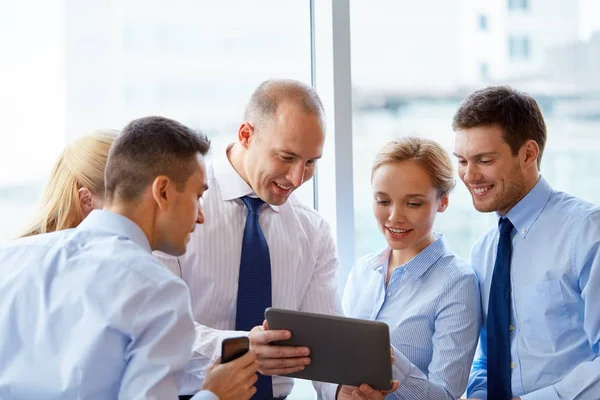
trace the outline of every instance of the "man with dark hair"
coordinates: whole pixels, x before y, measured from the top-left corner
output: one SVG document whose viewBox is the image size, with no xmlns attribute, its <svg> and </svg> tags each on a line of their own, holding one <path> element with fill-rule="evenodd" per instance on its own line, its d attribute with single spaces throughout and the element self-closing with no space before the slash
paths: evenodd
<svg viewBox="0 0 600 400">
<path fill-rule="evenodd" d="M 105 168 L 106 196 L 108 200 L 117 197 L 127 201 L 135 200 L 154 180 L 156 176 L 163 175 L 168 177 L 175 183 L 178 190 L 182 190 L 188 178 L 198 169 L 193 161 L 197 158 L 198 153 L 203 156 L 209 152 L 210 142 L 202 133 L 195 133 L 185 126 L 176 121 L 161 117 L 147 117 L 132 121 L 126 128 L 126 135 L 120 136 L 117 140 L 118 145 L 113 146 L 110 153 L 111 161 Z"/>
<path fill-rule="evenodd" d="M 454 117 L 453 128 L 456 133 L 455 146 L 459 175 L 471 194 L 475 208 L 481 212 L 496 212 L 499 226 L 491 229 L 473 246 L 471 263 L 479 278 L 482 298 L 483 322 L 479 346 L 473 366 L 467 391 L 469 397 L 484 399 L 562 399 L 597 400 L 600 396 L 600 315 L 594 305 L 600 301 L 600 207 L 553 189 L 540 173 L 540 162 L 546 139 L 546 128 L 540 108 L 532 97 L 507 87 L 489 87 L 472 94 L 465 99 Z"/>
<path fill-rule="evenodd" d="M 160 117 L 137 119 L 126 126 L 111 148 L 106 167 L 106 200 L 104 210 L 93 211 L 77 228 L 17 240 L 0 248 L 0 338 L 0 398 L 36 399 L 47 398 L 76 399 L 100 398 L 123 399 L 176 399 L 182 373 L 189 360 L 194 333 L 188 289 L 183 281 L 172 275 L 150 252 L 156 249 L 174 255 L 184 254 L 191 232 L 205 220 L 199 201 L 207 187 L 205 175 L 204 156 L 209 149 L 209 140 L 175 121 Z M 221 365 L 218 361 L 209 369 L 198 399 L 249 399 L 253 394 L 258 366 L 255 355 L 250 352 L 235 361 Z"/>
<path fill-rule="evenodd" d="M 211 213 L 211 218 L 194 232 L 185 255 L 178 258 L 171 258 L 159 255 L 170 268 L 184 279 L 190 288 L 197 335 L 193 358 L 188 369 L 181 394 L 193 394 L 200 388 L 206 369 L 219 355 L 222 339 L 247 334 L 260 366 L 256 399 L 285 398 L 292 390 L 293 380 L 282 376 L 302 369 L 310 362 L 309 349 L 276 346 L 269 343 L 290 337 L 289 331 L 270 331 L 263 325 L 264 311 L 268 306 L 328 314 L 342 314 L 337 292 L 337 257 L 333 238 L 328 224 L 315 210 L 298 202 L 293 195 L 294 191 L 313 176 L 317 161 L 321 156 L 325 137 L 325 118 L 322 104 L 314 88 L 294 80 L 270 80 L 261 84 L 252 95 L 234 143 L 217 155 L 208 169 L 208 182 L 212 189 L 207 194 L 204 205 Z"/>
</svg>

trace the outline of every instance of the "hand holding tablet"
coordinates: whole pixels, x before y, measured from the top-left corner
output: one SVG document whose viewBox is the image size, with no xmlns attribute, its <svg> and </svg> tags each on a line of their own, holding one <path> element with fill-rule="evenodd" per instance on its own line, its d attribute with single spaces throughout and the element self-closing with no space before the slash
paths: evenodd
<svg viewBox="0 0 600 400">
<path fill-rule="evenodd" d="M 290 332 L 283 330 L 268 330 L 265 322 L 262 326 L 254 327 L 249 333 L 250 349 L 256 354 L 259 367 L 259 372 L 264 375 L 286 375 L 303 370 L 311 361 L 309 357 L 310 352 L 307 347 L 294 347 L 272 346 L 271 343 L 285 340 L 290 338 Z"/>
</svg>

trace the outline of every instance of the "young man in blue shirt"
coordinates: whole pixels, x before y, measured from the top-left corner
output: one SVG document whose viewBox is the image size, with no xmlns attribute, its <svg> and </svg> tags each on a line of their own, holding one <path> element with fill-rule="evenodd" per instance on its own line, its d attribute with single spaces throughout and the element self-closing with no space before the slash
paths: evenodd
<svg viewBox="0 0 600 400">
<path fill-rule="evenodd" d="M 176 399 L 182 375 L 191 355 L 194 332 L 189 293 L 185 283 L 165 268 L 152 254 L 153 249 L 176 255 L 184 254 L 191 231 L 205 220 L 199 201 L 207 187 L 204 158 L 209 149 L 209 141 L 178 122 L 160 117 L 147 117 L 130 122 L 112 145 L 105 171 L 106 197 L 104 209 L 92 211 L 77 228 L 24 238 L 0 247 L 0 399 L 39 399 L 43 398 L 80 399 Z M 255 392 L 258 366 L 255 355 L 250 353 L 227 364 L 214 363 L 209 369 L 201 391 L 193 398 L 201 400 L 249 399 Z"/>
<path fill-rule="evenodd" d="M 467 391 L 468 397 L 486 399 L 558 400 L 563 399 L 596 400 L 600 398 L 600 315 L 596 306 L 600 300 L 600 208 L 577 198 L 553 189 L 540 173 L 540 163 L 546 140 L 546 126 L 538 103 L 530 95 L 503 86 L 486 88 L 475 92 L 466 98 L 454 116 L 453 127 L 456 134 L 454 155 L 458 158 L 459 176 L 471 193 L 474 206 L 479 212 L 496 212 L 499 226 L 491 229 L 474 245 L 470 261 L 478 276 L 482 297 L 483 325 Z"/>
</svg>

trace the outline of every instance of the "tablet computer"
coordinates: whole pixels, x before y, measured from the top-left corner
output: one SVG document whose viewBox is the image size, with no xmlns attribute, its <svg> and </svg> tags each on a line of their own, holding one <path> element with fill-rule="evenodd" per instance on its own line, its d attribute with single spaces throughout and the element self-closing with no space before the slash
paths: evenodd
<svg viewBox="0 0 600 400">
<path fill-rule="evenodd" d="M 311 363 L 302 371 L 286 375 L 297 378 L 355 386 L 365 383 L 378 390 L 390 390 L 392 383 L 391 352 L 388 325 L 382 322 L 272 308 L 267 308 L 264 313 L 270 330 L 289 330 L 292 336 L 289 340 L 274 342 L 272 344 L 287 346 L 304 346 L 310 349 Z"/>
</svg>

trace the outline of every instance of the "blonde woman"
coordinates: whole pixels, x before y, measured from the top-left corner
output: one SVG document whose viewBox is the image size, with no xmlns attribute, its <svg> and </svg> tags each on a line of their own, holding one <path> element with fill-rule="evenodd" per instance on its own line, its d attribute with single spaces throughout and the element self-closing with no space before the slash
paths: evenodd
<svg viewBox="0 0 600 400">
<path fill-rule="evenodd" d="M 104 172 L 109 150 L 119 131 L 112 130 L 100 130 L 78 138 L 65 148 L 56 163 L 44 190 L 40 208 L 34 218 L 20 236 L 24 237 L 76 227 L 92 210 L 102 208 L 104 195 Z"/>
<path fill-rule="evenodd" d="M 468 264 L 458 259 L 449 249 L 443 235 L 432 232 L 436 215 L 447 210 L 450 193 L 455 184 L 450 157 L 438 143 L 424 138 L 406 137 L 387 143 L 378 153 L 372 171 L 373 211 L 379 227 L 387 242 L 387 246 L 379 252 L 365 256 L 357 261 L 352 269 L 345 288 L 343 303 L 345 313 L 351 317 L 381 321 L 388 323 L 394 354 L 393 379 L 399 382 L 398 390 L 385 397 L 399 399 L 457 399 L 465 390 L 481 324 L 479 290 L 476 276 Z M 357 388 L 341 386 L 338 393 L 338 400 L 353 398 L 383 399 L 383 394 L 366 387 Z"/>
</svg>

